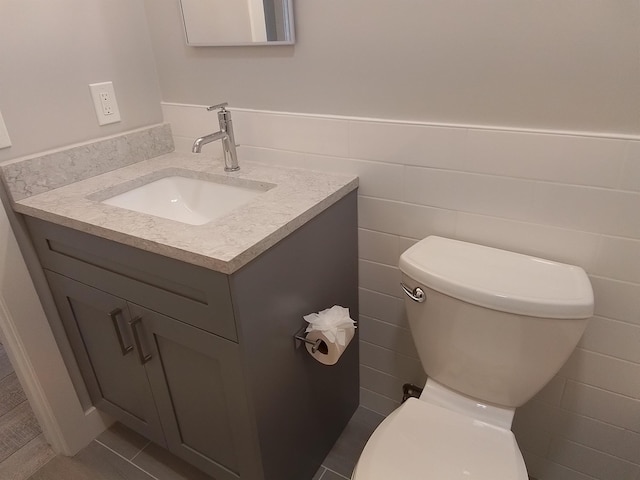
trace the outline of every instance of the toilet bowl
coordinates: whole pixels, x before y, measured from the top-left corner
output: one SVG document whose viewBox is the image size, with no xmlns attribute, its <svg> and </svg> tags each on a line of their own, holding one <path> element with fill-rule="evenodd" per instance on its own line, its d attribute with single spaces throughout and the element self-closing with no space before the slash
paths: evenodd
<svg viewBox="0 0 640 480">
<path fill-rule="evenodd" d="M 352 476 L 352 480 L 417 479 L 451 480 L 527 480 L 527 470 L 510 425 L 516 408 L 530 399 L 557 373 L 577 344 L 593 311 L 593 292 L 586 273 L 579 267 L 450 239 L 432 236 L 421 241 L 403 253 L 399 263 L 409 323 L 419 356 L 429 379 L 419 399 L 409 399 L 385 419 L 367 442 Z"/>
</svg>

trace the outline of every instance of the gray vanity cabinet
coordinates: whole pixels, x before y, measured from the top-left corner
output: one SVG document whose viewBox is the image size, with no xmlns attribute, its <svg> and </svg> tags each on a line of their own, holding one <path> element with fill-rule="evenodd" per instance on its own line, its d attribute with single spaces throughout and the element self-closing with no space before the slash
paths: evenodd
<svg viewBox="0 0 640 480">
<path fill-rule="evenodd" d="M 138 326 L 134 326 L 140 339 L 139 360 L 145 364 L 148 378 L 154 395 L 169 450 L 220 480 L 232 480 L 240 477 L 249 478 L 246 459 L 242 458 L 247 449 L 239 447 L 251 443 L 247 410 L 240 367 L 239 346 L 235 343 L 171 318 L 136 305 L 129 305 L 131 315 L 139 320 Z"/>
<path fill-rule="evenodd" d="M 78 363 L 94 404 L 120 421 L 221 480 L 239 479 L 239 458 L 237 446 L 251 440 L 243 432 L 248 432 L 243 399 L 239 355 L 237 344 L 174 319 L 129 302 L 53 272 L 46 273 Z"/>
<path fill-rule="evenodd" d="M 52 329 L 71 373 L 81 402 L 88 408 L 92 404 L 219 480 L 310 480 L 358 406 L 358 333 L 337 364 L 329 367 L 316 362 L 294 336 L 305 328 L 303 316 L 338 304 L 349 308 L 352 318 L 358 318 L 357 207 L 355 190 L 230 275 L 204 268 L 31 217 L 24 217 L 63 322 L 51 321 Z"/>
<path fill-rule="evenodd" d="M 131 319 L 126 301 L 53 272 L 47 272 L 47 277 L 67 333 L 88 390 L 96 407 L 108 413 L 142 434 L 160 444 L 165 445 L 164 436 L 145 369 L 138 361 L 129 330 L 129 323 Z"/>
</svg>

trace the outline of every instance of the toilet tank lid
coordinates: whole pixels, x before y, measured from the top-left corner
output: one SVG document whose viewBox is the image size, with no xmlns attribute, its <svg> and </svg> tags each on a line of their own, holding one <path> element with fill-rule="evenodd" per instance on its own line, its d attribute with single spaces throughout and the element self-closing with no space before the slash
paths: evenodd
<svg viewBox="0 0 640 480">
<path fill-rule="evenodd" d="M 496 310 L 517 314 L 549 318 L 589 318 L 593 313 L 593 291 L 585 271 L 580 267 L 466 242 L 435 236 L 429 236 L 408 249 L 401 255 L 399 265 L 401 271 L 414 280 L 433 290 L 473 304 Z"/>
</svg>

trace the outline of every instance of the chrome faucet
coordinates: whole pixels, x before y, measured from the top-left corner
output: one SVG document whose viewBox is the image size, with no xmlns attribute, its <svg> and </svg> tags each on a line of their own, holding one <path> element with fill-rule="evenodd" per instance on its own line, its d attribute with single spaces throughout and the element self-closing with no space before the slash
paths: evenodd
<svg viewBox="0 0 640 480">
<path fill-rule="evenodd" d="M 203 145 L 210 143 L 214 141 L 221 140 L 223 149 L 225 167 L 224 170 L 228 172 L 238 171 L 240 168 L 238 163 L 236 147 L 232 123 L 231 114 L 226 108 L 228 103 L 224 103 L 208 107 L 206 111 L 211 111 L 219 109 L 218 114 L 218 119 L 220 127 L 220 131 L 196 139 L 193 144 L 192 153 L 200 153 Z"/>
</svg>

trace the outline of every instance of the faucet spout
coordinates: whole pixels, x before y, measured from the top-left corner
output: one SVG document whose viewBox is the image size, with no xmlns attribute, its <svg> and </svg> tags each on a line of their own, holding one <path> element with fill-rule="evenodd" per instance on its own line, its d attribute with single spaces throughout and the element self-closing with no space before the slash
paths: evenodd
<svg viewBox="0 0 640 480">
<path fill-rule="evenodd" d="M 225 108 L 228 105 L 225 103 L 206 108 L 209 111 L 219 108 L 218 119 L 220 127 L 220 131 L 197 138 L 194 142 L 192 148 L 192 153 L 200 153 L 203 145 L 219 140 L 223 141 L 222 142 L 223 151 L 225 166 L 224 170 L 228 172 L 236 171 L 240 169 L 238 162 L 231 113 Z"/>
<path fill-rule="evenodd" d="M 227 132 L 218 132 L 203 136 L 196 139 L 193 144 L 192 149 L 192 153 L 201 153 L 202 146 L 215 141 L 219 140 L 223 140 L 228 137 Z"/>
</svg>

